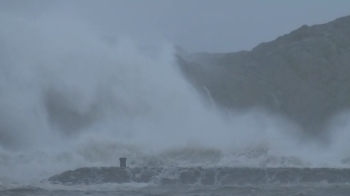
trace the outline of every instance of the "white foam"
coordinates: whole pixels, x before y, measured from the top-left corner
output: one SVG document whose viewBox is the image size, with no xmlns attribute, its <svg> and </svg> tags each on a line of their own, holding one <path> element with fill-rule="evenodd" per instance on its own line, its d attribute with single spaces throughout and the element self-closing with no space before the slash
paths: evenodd
<svg viewBox="0 0 350 196">
<path fill-rule="evenodd" d="M 171 45 L 165 41 L 160 41 L 155 55 L 150 56 L 141 52 L 137 44 L 128 38 L 119 38 L 115 46 L 106 43 L 91 29 L 68 13 L 63 17 L 52 13 L 46 14 L 34 20 L 19 18 L 10 14 L 1 13 L 0 48 L 1 53 L 0 60 L 0 146 L 0 181 L 8 183 L 27 183 L 36 182 L 65 170 L 86 166 L 117 166 L 119 156 L 127 156 L 129 165 L 136 166 L 250 166 L 258 167 L 275 166 L 341 166 L 340 159 L 346 155 L 334 158 L 332 150 L 324 151 L 319 149 L 318 145 L 297 142 L 295 127 L 268 113 L 252 111 L 237 114 L 227 119 L 215 108 L 206 107 L 194 90 L 182 76 L 177 68 Z"/>
</svg>

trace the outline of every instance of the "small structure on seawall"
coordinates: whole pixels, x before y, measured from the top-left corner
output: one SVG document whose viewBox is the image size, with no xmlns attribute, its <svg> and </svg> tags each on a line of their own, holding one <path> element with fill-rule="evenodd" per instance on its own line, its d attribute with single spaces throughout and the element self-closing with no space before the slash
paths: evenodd
<svg viewBox="0 0 350 196">
<path fill-rule="evenodd" d="M 119 157 L 120 163 L 120 168 L 126 168 L 126 158 L 125 157 L 121 157 L 120 159 Z"/>
</svg>

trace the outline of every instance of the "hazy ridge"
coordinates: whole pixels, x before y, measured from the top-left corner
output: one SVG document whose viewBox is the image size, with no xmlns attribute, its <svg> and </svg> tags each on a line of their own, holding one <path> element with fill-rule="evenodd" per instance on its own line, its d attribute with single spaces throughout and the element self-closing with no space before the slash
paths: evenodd
<svg viewBox="0 0 350 196">
<path fill-rule="evenodd" d="M 346 16 L 325 24 L 309 26 L 305 25 L 290 33 L 279 37 L 276 40 L 258 45 L 251 51 L 244 51 L 232 53 L 212 54 L 206 53 L 186 54 L 183 50 L 179 53 L 182 58 L 178 61 L 186 74 L 199 90 L 206 93 L 203 87 L 207 88 L 215 102 L 222 106 L 234 109 L 245 109 L 253 107 L 261 107 L 282 114 L 296 122 L 308 131 L 322 132 L 326 123 L 334 115 L 344 111 L 350 106 L 350 90 L 348 86 L 350 70 L 350 16 Z"/>
</svg>

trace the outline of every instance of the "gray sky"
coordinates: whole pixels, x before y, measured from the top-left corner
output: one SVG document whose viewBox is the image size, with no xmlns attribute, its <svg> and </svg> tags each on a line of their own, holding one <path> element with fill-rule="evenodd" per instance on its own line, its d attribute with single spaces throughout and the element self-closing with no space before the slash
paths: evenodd
<svg viewBox="0 0 350 196">
<path fill-rule="evenodd" d="M 310 25 L 328 22 L 342 16 L 350 15 L 350 0 L 243 0 L 45 0 L 0 0 L 0 11 L 14 11 L 18 14 L 24 15 L 28 17 L 37 16 L 44 12 L 48 12 L 52 10 L 59 10 L 64 14 L 63 10 L 70 11 L 106 34 L 128 35 L 147 40 L 155 40 L 159 38 L 165 38 L 191 52 L 229 52 L 243 50 L 249 50 L 261 42 L 270 41 L 299 27 L 304 24 Z"/>
</svg>

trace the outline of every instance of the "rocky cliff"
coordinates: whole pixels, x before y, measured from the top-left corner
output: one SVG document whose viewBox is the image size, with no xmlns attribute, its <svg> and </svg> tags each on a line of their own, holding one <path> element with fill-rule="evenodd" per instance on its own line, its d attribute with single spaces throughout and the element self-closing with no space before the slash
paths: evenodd
<svg viewBox="0 0 350 196">
<path fill-rule="evenodd" d="M 179 58 L 180 66 L 191 82 L 202 92 L 204 87 L 208 89 L 217 104 L 233 109 L 242 109 L 254 107 L 262 107 L 285 116 L 294 121 L 309 131 L 321 132 L 325 124 L 333 115 L 350 107 L 350 15 L 322 25 L 307 26 L 305 25 L 290 33 L 279 37 L 274 41 L 260 44 L 251 51 L 243 51 L 234 53 L 216 54 L 201 53 L 193 54 L 186 54 L 182 52 Z"/>
</svg>

